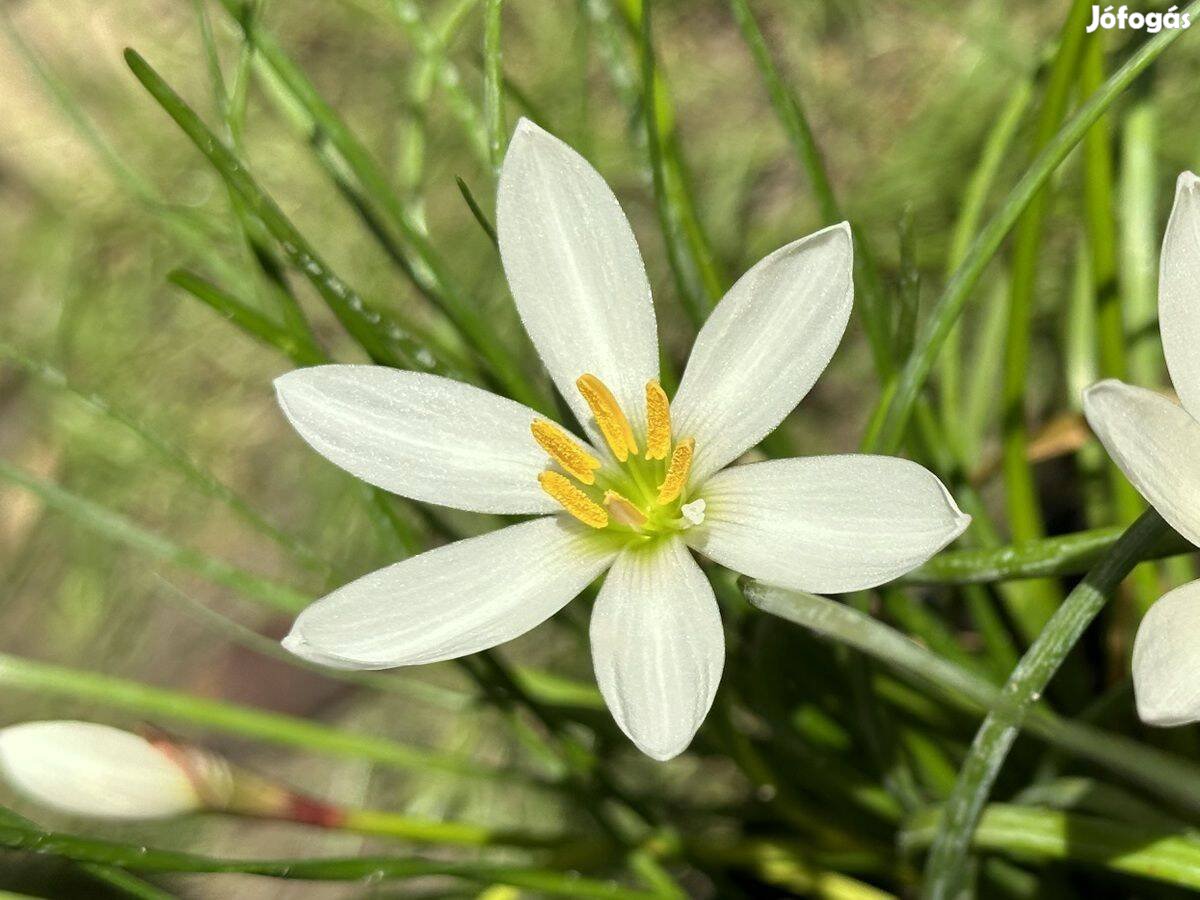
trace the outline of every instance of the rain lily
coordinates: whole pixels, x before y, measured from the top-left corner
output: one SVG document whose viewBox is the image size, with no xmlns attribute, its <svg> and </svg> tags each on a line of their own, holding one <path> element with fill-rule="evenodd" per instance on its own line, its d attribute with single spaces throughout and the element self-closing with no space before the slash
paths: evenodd
<svg viewBox="0 0 1200 900">
<path fill-rule="evenodd" d="M 601 574 L 608 572 L 592 613 L 590 635 L 596 681 L 618 725 L 643 752 L 661 761 L 686 749 L 712 703 L 724 665 L 724 637 L 713 591 L 689 549 L 746 575 L 780 586 L 815 592 L 848 592 L 882 584 L 918 566 L 961 533 L 969 521 L 934 475 L 910 460 L 852 454 L 729 465 L 768 435 L 803 398 L 829 361 L 845 330 L 852 303 L 852 240 L 847 223 L 825 229 L 768 254 L 728 291 L 699 333 L 677 392 L 670 401 L 659 382 L 659 349 L 649 283 L 629 224 L 604 180 L 571 147 L 524 119 L 516 129 L 500 175 L 496 222 L 504 269 L 523 323 L 555 385 L 585 432 L 578 436 L 518 403 L 445 378 L 373 366 L 333 365 L 297 370 L 276 380 L 279 402 L 295 429 L 322 455 L 365 481 L 412 499 L 468 511 L 539 516 L 485 535 L 443 546 L 359 578 L 304 610 L 284 643 L 293 653 L 330 666 L 372 669 L 437 662 L 476 652 L 516 638 L 553 615 Z"/>
<path fill-rule="evenodd" d="M 149 819 L 170 817 L 198 810 L 208 805 L 202 794 L 202 785 L 186 754 L 177 752 L 173 744 L 154 741 L 110 726 L 80 721 L 38 721 L 0 728 L 0 773 L 14 788 L 35 801 L 71 815 L 117 819 Z M 213 785 L 223 780 L 216 771 L 209 771 Z"/>
<path fill-rule="evenodd" d="M 1114 380 L 1104 380 L 1085 391 L 1084 402 L 1087 419 L 1117 465 L 1140 492 L 1178 533 L 1200 546 L 1200 321 L 1200 179 L 1188 171 L 1179 176 L 1174 204 L 1160 253 L 1159 316 L 1162 342 L 1170 376 L 1181 404 L 1151 391 Z M 1167 593 L 1153 605 L 1140 624 L 1134 644 L 1132 666 L 1138 715 L 1147 724 L 1166 726 L 1200 721 L 1200 582 L 1194 581 Z"/>
</svg>

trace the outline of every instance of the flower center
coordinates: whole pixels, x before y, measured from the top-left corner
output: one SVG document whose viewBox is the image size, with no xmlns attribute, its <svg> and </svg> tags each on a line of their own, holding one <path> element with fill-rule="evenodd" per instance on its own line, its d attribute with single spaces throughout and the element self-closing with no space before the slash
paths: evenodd
<svg viewBox="0 0 1200 900">
<path fill-rule="evenodd" d="M 689 436 L 673 442 L 669 400 L 655 379 L 646 384 L 647 425 L 644 452 L 640 448 L 632 426 L 609 388 L 595 375 L 583 374 L 575 383 L 592 413 L 595 423 L 618 465 L 606 466 L 558 426 L 541 418 L 530 425 L 535 439 L 561 471 L 548 470 L 539 474 L 540 487 L 576 519 L 592 527 L 647 536 L 686 529 L 704 520 L 704 500 L 686 502 L 685 494 L 696 442 Z"/>
</svg>

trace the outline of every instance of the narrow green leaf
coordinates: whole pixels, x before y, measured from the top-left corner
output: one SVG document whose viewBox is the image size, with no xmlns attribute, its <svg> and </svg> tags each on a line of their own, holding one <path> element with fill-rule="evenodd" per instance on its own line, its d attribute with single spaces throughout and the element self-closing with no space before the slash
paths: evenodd
<svg viewBox="0 0 1200 900">
<path fill-rule="evenodd" d="M 943 552 L 902 579 L 914 583 L 937 584 L 980 584 L 1013 579 L 1082 574 L 1103 557 L 1117 542 L 1123 532 L 1121 526 L 1110 526 L 1018 544 L 992 548 Z M 1195 552 L 1196 548 L 1173 531 L 1169 531 L 1166 535 L 1148 547 L 1142 558 L 1153 559 Z"/>
<path fill-rule="evenodd" d="M 498 175 L 504 154 L 507 131 L 505 123 L 503 100 L 503 72 L 501 48 L 501 33 L 503 0 L 487 0 L 485 16 L 484 47 L 484 99 L 483 106 L 488 138 L 489 156 L 493 172 Z"/>
<path fill-rule="evenodd" d="M 435 298 L 446 315 L 460 330 L 513 398 L 536 408 L 542 408 L 546 399 L 531 384 L 512 352 L 496 339 L 494 323 L 488 321 L 482 310 L 455 281 L 420 224 L 405 207 L 394 188 L 367 149 L 319 93 L 297 65 L 267 33 L 247 16 L 246 5 L 238 0 L 221 0 L 223 5 L 242 27 L 245 34 L 288 92 L 291 100 L 311 117 L 317 129 L 338 152 L 359 183 L 364 194 L 383 211 L 422 265 L 414 270 L 423 280 L 423 287 L 428 296 Z"/>
<path fill-rule="evenodd" d="M 993 803 L 985 809 L 971 841 L 971 847 L 977 851 L 1009 853 L 1023 860 L 1031 858 L 1052 861 L 1078 862 L 1194 889 L 1200 889 L 1200 838 L 1190 834 L 1130 825 L 1111 820 L 1053 810 Z M 930 846 L 942 811 L 932 808 L 914 817 L 901 834 L 901 843 L 910 850 Z"/>
<path fill-rule="evenodd" d="M 744 588 L 747 599 L 757 608 L 851 647 L 939 689 L 944 696 L 962 709 L 990 714 L 998 710 L 1013 711 L 1019 701 L 986 678 L 944 658 L 873 617 L 846 604 L 826 598 L 747 581 Z M 1193 763 L 1114 733 L 1077 721 L 1061 718 L 1042 705 L 1029 707 L 1025 729 L 1059 751 L 1089 761 L 1169 802 L 1200 812 L 1200 768 Z"/>
<path fill-rule="evenodd" d="M 376 362 L 397 367 L 447 374 L 430 351 L 369 305 L 347 284 L 331 270 L 270 197 L 262 191 L 245 166 L 135 51 L 127 50 L 124 57 L 137 78 L 194 143 L 218 172 L 271 232 L 293 265 L 306 276 L 345 328 Z"/>
<path fill-rule="evenodd" d="M 322 881 L 366 881 L 399 880 L 445 876 L 481 885 L 504 884 L 535 891 L 543 895 L 611 900 L 661 900 L 662 894 L 625 888 L 616 883 L 589 879 L 569 873 L 484 862 L 458 862 L 399 857 L 370 857 L 251 860 L 227 859 L 96 839 L 8 824 L 0 826 L 0 843 L 13 850 L 27 850 L 90 863 L 96 863 L 145 872 L 174 873 L 240 873 L 284 879 Z"/>
<path fill-rule="evenodd" d="M 168 280 L 234 323 L 242 331 L 277 349 L 301 365 L 317 365 L 327 360 L 326 355 L 315 345 L 298 339 L 293 333 L 278 325 L 246 303 L 226 292 L 211 282 L 187 270 L 177 269 L 168 274 Z"/>
<path fill-rule="evenodd" d="M 280 611 L 297 613 L 311 602 L 309 598 L 290 588 L 243 570 L 193 549 L 180 546 L 161 536 L 137 525 L 127 518 L 107 508 L 79 496 L 53 483 L 37 479 L 0 458 L 0 479 L 6 479 L 36 494 L 43 502 L 104 538 L 122 543 L 139 551 L 194 572 L 213 582 L 230 588 Z"/>
<path fill-rule="evenodd" d="M 988 133 L 975 168 L 968 181 L 960 205 L 946 261 L 946 277 L 950 278 L 962 263 L 976 235 L 995 181 L 1032 98 L 1033 88 L 1030 79 L 1022 79 L 1012 91 Z M 971 402 L 977 395 L 973 390 L 968 390 L 964 398 L 961 388 L 962 350 L 962 323 L 958 322 L 949 332 L 943 349 L 939 355 L 938 384 L 939 410 L 944 430 L 953 435 L 960 421 L 963 404 Z M 964 446 L 963 455 L 969 459 L 976 458 L 976 453 Z M 987 348 L 982 336 L 977 346 Z M 974 373 L 977 369 L 974 363 L 969 370 Z M 991 396 L 990 387 L 983 396 Z M 998 340 L 996 346 L 1003 346 Z"/>
<path fill-rule="evenodd" d="M 997 775 L 1031 708 L 1088 625 L 1110 597 L 1120 582 L 1142 558 L 1145 552 L 1167 533 L 1168 527 L 1154 510 L 1149 510 L 1128 528 L 1103 560 L 1073 589 L 1017 666 L 1004 689 L 1006 704 L 991 711 L 978 731 L 959 773 L 958 781 L 945 806 L 946 811 L 933 842 L 927 863 L 924 896 L 930 900 L 950 900 L 964 882 L 968 844 Z"/>
<path fill-rule="evenodd" d="M 0 359 L 5 359 L 45 384 L 62 391 L 91 412 L 121 427 L 180 474 L 204 494 L 223 504 L 257 530 L 292 554 L 301 564 L 311 568 L 328 569 L 328 564 L 303 543 L 285 532 L 253 508 L 209 471 L 134 415 L 121 409 L 99 394 L 81 389 L 72 384 L 67 375 L 44 360 L 35 358 L 0 338 Z"/>
<path fill-rule="evenodd" d="M 498 238 L 494 227 L 478 203 L 466 182 L 460 177 L 456 176 L 455 180 L 461 194 L 476 221 L 480 226 L 494 247 L 498 250 Z"/>
<path fill-rule="evenodd" d="M 114 889 L 120 894 L 142 900 L 172 900 L 173 895 L 119 868 L 97 863 L 81 863 L 80 868 L 92 877 Z M 39 828 L 36 824 L 0 805 L 0 825 L 33 830 Z M 0 891 L 0 900 L 25 900 L 29 895 Z"/>
<path fill-rule="evenodd" d="M 122 710 L 154 720 L 208 729 L 330 756 L 368 760 L 394 769 L 444 773 L 469 778 L 522 782 L 523 774 L 490 767 L 450 754 L 415 748 L 391 739 L 347 731 L 286 715 L 156 687 L 97 673 L 48 664 L 0 653 L 0 686 L 92 703 L 105 708 Z"/>
<path fill-rule="evenodd" d="M 832 225 L 846 218 L 834 192 L 824 161 L 799 96 L 784 83 L 747 0 L 730 0 L 731 9 L 765 85 L 773 108 L 813 189 L 824 225 Z M 857 292 L 859 308 L 878 371 L 885 377 L 892 373 L 897 359 L 892 349 L 887 300 L 873 255 L 858 228 L 852 228 L 855 246 L 854 262 L 859 288 Z"/>
<path fill-rule="evenodd" d="M 900 374 L 895 390 L 884 397 L 876 409 L 865 445 L 869 449 L 895 450 L 902 438 L 917 399 L 949 330 L 954 324 L 987 266 L 1026 207 L 1091 126 L 1141 73 L 1185 32 L 1181 30 L 1164 30 L 1143 43 L 1104 83 L 1055 134 L 1011 191 L 1002 205 L 973 243 L 970 252 L 943 291 L 918 335 L 914 352 Z M 1195 0 L 1181 12 L 1194 17 L 1200 13 L 1200 0 Z"/>
</svg>

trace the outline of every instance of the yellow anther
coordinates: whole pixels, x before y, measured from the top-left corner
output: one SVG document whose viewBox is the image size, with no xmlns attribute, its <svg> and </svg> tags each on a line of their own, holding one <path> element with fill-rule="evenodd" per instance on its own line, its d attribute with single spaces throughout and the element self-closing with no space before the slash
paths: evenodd
<svg viewBox="0 0 1200 900">
<path fill-rule="evenodd" d="M 692 462 L 695 442 L 693 438 L 686 438 L 677 444 L 672 454 L 664 480 L 658 487 L 657 503 L 662 504 L 670 503 L 679 497 L 686 485 Z"/>
<path fill-rule="evenodd" d="M 534 438 L 550 457 L 571 475 L 584 484 L 593 484 L 595 480 L 593 471 L 601 467 L 601 462 L 584 450 L 575 440 L 559 427 L 546 420 L 538 419 L 531 424 L 531 430 Z"/>
<path fill-rule="evenodd" d="M 609 519 L 605 510 L 571 482 L 566 476 L 554 471 L 544 471 L 539 476 L 539 482 L 543 490 L 564 507 L 566 511 L 578 520 L 594 528 L 600 529 L 607 526 Z"/>
<path fill-rule="evenodd" d="M 615 457 L 621 462 L 625 462 L 630 454 L 638 454 L 638 447 L 629 422 L 610 390 L 595 375 L 585 374 L 577 378 L 576 385 L 590 408 L 598 427 Z"/>
<path fill-rule="evenodd" d="M 647 521 L 646 515 L 629 500 L 614 490 L 607 490 L 604 497 L 604 504 L 613 520 L 620 524 L 635 528 L 641 528 Z"/>
<path fill-rule="evenodd" d="M 667 397 L 657 380 L 650 380 L 646 386 L 646 404 L 648 425 L 646 459 L 666 459 L 671 450 L 671 424 L 669 402 Z"/>
</svg>

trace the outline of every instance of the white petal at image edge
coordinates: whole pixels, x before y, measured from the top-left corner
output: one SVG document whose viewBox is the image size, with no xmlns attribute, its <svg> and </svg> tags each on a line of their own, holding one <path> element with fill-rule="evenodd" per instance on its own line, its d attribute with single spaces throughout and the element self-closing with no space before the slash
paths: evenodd
<svg viewBox="0 0 1200 900">
<path fill-rule="evenodd" d="M 1190 172 L 1184 172 L 1178 177 L 1174 205 L 1165 233 L 1160 257 L 1159 302 L 1160 329 L 1164 352 L 1173 384 L 1185 408 L 1195 417 L 1200 417 L 1200 355 L 1196 352 L 1200 343 L 1200 179 Z"/>
<path fill-rule="evenodd" d="M 697 484 L 762 440 L 796 407 L 826 368 L 845 331 L 853 302 L 853 249 L 849 225 L 842 222 L 775 250 L 744 274 L 717 305 L 697 337 L 671 408 L 677 436 L 696 438 L 691 484 Z"/>
<path fill-rule="evenodd" d="M 651 548 L 626 550 L 615 562 L 604 583 L 592 613 L 590 635 L 596 681 L 616 722 L 641 751 L 658 760 L 668 760 L 686 749 L 707 714 L 717 690 L 724 664 L 724 639 L 717 604 L 709 582 L 678 538 L 671 538 Z"/>
<path fill-rule="evenodd" d="M 1200 720 L 1200 627 L 1200 582 L 1191 582 L 1169 592 L 1152 605 L 1139 626 L 1133 647 L 1132 668 L 1138 716 L 1147 724 L 1159 726 L 1182 725 Z"/>
<path fill-rule="evenodd" d="M 510 142 L 499 178 L 496 219 L 499 245 L 505 274 L 523 323 L 555 384 L 582 424 L 591 422 L 591 412 L 575 387 L 576 378 L 588 371 L 607 384 L 636 429 L 641 430 L 645 419 L 645 384 L 659 375 L 656 323 L 647 276 L 632 230 L 612 191 L 586 160 L 566 144 L 529 121 L 521 119 Z"/>
<path fill-rule="evenodd" d="M 767 461 L 728 468 L 709 479 L 699 490 L 707 505 L 703 524 L 684 533 L 689 546 L 728 568 L 773 585 L 816 593 L 843 593 L 884 584 L 922 564 L 956 538 L 969 525 L 970 517 L 960 511 L 944 486 L 932 473 L 912 461 L 892 457 L 865 455 L 841 455 Z"/>
<path fill-rule="evenodd" d="M 537 479 L 549 459 L 531 435 L 530 426 L 538 414 L 523 405 L 481 389 L 443 377 L 370 365 L 328 365 L 296 370 L 279 377 L 275 382 L 279 404 L 296 431 L 321 455 L 366 482 L 411 499 L 468 511 L 515 514 L 553 512 L 558 506 L 540 489 Z"/>
<path fill-rule="evenodd" d="M 1109 454 L 1132 484 L 1172 527 L 1194 544 L 1200 543 L 1200 424 L 1182 407 L 1157 393 L 1110 379 L 1092 386 L 1084 392 L 1084 410 L 1089 423 Z"/>
<path fill-rule="evenodd" d="M 340 668 L 376 669 L 423 664 L 456 658 L 501 644 L 524 633 L 553 615 L 607 568 L 618 552 L 608 537 L 558 515 L 522 523 L 439 547 L 363 576 L 314 603 L 300 614 L 283 644 L 288 650 L 313 662 Z"/>
<path fill-rule="evenodd" d="M 15 725 L 0 730 L 0 770 L 13 787 L 33 800 L 68 814 L 108 819 L 145 819 L 170 817 L 199 809 L 200 799 L 183 770 L 167 755 L 140 736 L 108 726 L 80 721 L 41 721 Z"/>
</svg>

